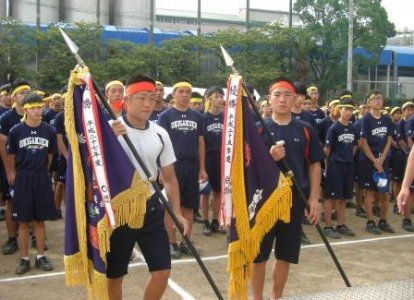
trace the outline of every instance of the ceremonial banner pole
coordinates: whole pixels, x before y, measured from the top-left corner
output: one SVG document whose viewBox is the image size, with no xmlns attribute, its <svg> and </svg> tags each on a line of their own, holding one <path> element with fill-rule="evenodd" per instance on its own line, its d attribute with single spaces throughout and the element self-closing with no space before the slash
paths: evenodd
<svg viewBox="0 0 414 300">
<path fill-rule="evenodd" d="M 292 182 L 294 187 L 298 193 L 308 212 L 310 211 L 310 207 L 307 199 L 293 172 L 288 165 L 286 160 L 283 159 L 277 162 L 277 164 L 280 169 L 286 177 L 290 178 Z M 321 237 L 336 266 L 344 281 L 347 287 L 352 287 L 347 277 L 345 272 L 342 267 L 329 242 L 326 237 L 319 223 L 316 223 L 315 226 Z M 243 82 L 243 90 L 245 91 L 248 100 L 255 112 L 259 120 L 270 140 L 273 145 L 276 145 L 277 142 L 274 137 L 271 133 L 268 127 L 257 108 L 255 103 L 251 94 Z M 232 68 L 232 72 L 235 74 L 239 74 L 234 64 L 234 61 L 224 48 L 220 45 L 223 57 L 227 66 Z"/>
<path fill-rule="evenodd" d="M 188 237 L 184 233 L 182 225 L 178 219 L 169 203 L 163 194 L 159 186 L 156 182 L 154 178 L 151 178 L 151 174 L 136 150 L 133 145 L 127 134 L 122 134 L 124 139 L 146 176 L 148 181 L 149 181 L 175 224 L 189 248 L 215 293 L 218 299 L 223 300 L 222 296 L 211 276 L 192 243 Z M 78 53 L 79 49 L 75 43 L 71 40 L 63 30 L 59 28 L 60 31 L 64 39 L 72 54 L 74 55 L 77 62 L 80 67 L 86 67 L 84 62 Z M 93 86 L 101 101 L 107 111 L 113 120 L 117 119 L 101 90 L 92 76 Z"/>
</svg>

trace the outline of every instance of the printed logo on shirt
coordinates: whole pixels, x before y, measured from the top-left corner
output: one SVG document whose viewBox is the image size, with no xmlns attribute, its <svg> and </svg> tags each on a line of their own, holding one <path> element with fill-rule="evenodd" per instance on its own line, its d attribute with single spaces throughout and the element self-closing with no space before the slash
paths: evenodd
<svg viewBox="0 0 414 300">
<path fill-rule="evenodd" d="M 338 136 L 338 142 L 348 143 L 352 143 L 354 140 L 354 134 L 349 133 L 345 133 Z"/>
<path fill-rule="evenodd" d="M 49 140 L 39 137 L 29 137 L 19 141 L 19 148 L 34 149 L 42 149 L 49 146 Z"/>
<path fill-rule="evenodd" d="M 371 132 L 372 136 L 376 136 L 382 138 L 386 137 L 386 136 L 388 132 L 388 128 L 385 126 L 381 127 L 379 127 L 372 130 Z"/>
<path fill-rule="evenodd" d="M 175 129 L 179 131 L 192 131 L 197 130 L 197 123 L 191 120 L 178 120 L 171 123 L 171 129 Z"/>
<path fill-rule="evenodd" d="M 219 123 L 214 123 L 207 126 L 207 131 L 210 132 L 214 132 L 221 133 L 223 129 L 223 124 Z"/>
</svg>

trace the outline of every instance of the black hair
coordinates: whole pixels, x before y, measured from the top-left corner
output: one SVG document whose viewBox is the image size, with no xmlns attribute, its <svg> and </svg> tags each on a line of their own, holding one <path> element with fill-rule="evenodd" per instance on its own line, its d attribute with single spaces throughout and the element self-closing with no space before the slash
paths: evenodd
<svg viewBox="0 0 414 300">
<path fill-rule="evenodd" d="M 9 93 L 11 92 L 11 84 L 7 83 L 9 84 L 5 84 L 1 86 L 0 87 L 0 92 L 5 91 Z"/>
<path fill-rule="evenodd" d="M 12 90 L 16 89 L 17 87 L 25 85 L 29 85 L 30 86 L 29 82 L 27 80 L 21 79 L 16 79 L 12 84 Z"/>
<path fill-rule="evenodd" d="M 165 102 L 168 103 L 169 103 L 172 98 L 173 100 L 173 96 L 171 93 L 169 94 L 165 97 Z"/>
<path fill-rule="evenodd" d="M 218 86 L 213 86 L 209 87 L 206 91 L 205 90 L 204 97 L 208 98 L 209 97 L 215 93 L 217 93 L 224 96 L 224 92 L 222 88 Z"/>
<path fill-rule="evenodd" d="M 307 95 L 306 86 L 302 83 L 298 82 L 294 82 L 294 87 L 297 95 L 298 94 L 305 96 Z"/>
<path fill-rule="evenodd" d="M 43 103 L 43 97 L 35 93 L 29 93 L 23 100 L 22 105 L 34 103 Z"/>
<path fill-rule="evenodd" d="M 132 76 L 131 76 L 128 81 L 127 80 L 126 86 L 130 85 L 134 83 L 141 82 L 149 82 L 154 84 L 155 86 L 155 80 L 152 78 L 146 75 L 142 74 L 136 74 Z"/>
<path fill-rule="evenodd" d="M 191 98 L 203 98 L 203 97 L 199 92 L 193 91 L 191 94 Z"/>
<path fill-rule="evenodd" d="M 339 105 L 351 105 L 355 107 L 355 104 L 352 98 L 343 98 L 342 100 L 341 98 Z"/>
<path fill-rule="evenodd" d="M 344 96 L 349 96 L 353 97 L 353 93 L 349 90 L 344 90 L 340 93 L 339 97 L 342 98 Z"/>
</svg>

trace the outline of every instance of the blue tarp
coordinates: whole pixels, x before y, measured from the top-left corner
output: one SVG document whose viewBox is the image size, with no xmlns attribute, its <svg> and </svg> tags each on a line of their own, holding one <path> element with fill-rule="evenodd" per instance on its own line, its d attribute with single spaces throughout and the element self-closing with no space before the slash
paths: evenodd
<svg viewBox="0 0 414 300">
<path fill-rule="evenodd" d="M 386 46 L 383 50 L 380 55 L 380 59 L 378 65 L 389 65 L 393 63 L 393 54 L 395 55 L 395 59 L 397 66 L 402 67 L 414 67 L 414 47 L 400 46 Z M 370 52 L 362 48 L 354 48 L 354 54 L 363 56 L 364 57 L 369 58 L 373 55 Z"/>
</svg>

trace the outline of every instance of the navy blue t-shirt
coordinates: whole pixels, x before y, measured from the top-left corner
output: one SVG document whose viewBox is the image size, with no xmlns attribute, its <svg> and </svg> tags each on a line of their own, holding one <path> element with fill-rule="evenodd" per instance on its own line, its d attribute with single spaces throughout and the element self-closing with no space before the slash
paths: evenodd
<svg viewBox="0 0 414 300">
<path fill-rule="evenodd" d="M 324 112 L 319 108 L 317 108 L 317 109 L 313 111 L 314 110 L 308 110 L 308 111 L 314 119 L 317 124 L 319 124 L 322 120 L 326 118 L 326 116 Z"/>
<path fill-rule="evenodd" d="M 203 121 L 203 127 L 202 129 L 205 141 L 206 149 L 206 154 L 213 153 L 221 153 L 222 136 L 224 116 L 223 113 L 217 114 L 219 115 L 214 115 L 208 112 L 202 115 Z"/>
<path fill-rule="evenodd" d="M 18 124 L 11 129 L 8 137 L 7 148 L 8 153 L 15 154 L 15 164 L 16 170 L 34 170 L 47 172 L 48 168 L 48 153 L 55 154 L 57 153 L 56 137 L 56 133 L 53 127 L 42 121 L 38 127 L 31 127 L 24 123 Z"/>
<path fill-rule="evenodd" d="M 270 118 L 266 120 L 267 125 L 271 133 L 273 134 L 276 141 L 284 140 L 285 142 L 286 157 L 285 158 L 288 165 L 294 173 L 297 180 L 300 185 L 304 190 L 308 190 L 310 186 L 308 167 L 308 163 L 314 163 L 324 159 L 324 153 L 315 130 L 307 123 L 294 118 L 286 125 L 279 125 Z M 267 134 L 264 134 L 265 142 L 270 148 L 271 143 L 268 138 Z M 306 127 L 310 136 L 309 141 L 306 140 L 304 128 Z M 308 147 L 309 154 L 306 160 L 305 156 Z"/>
<path fill-rule="evenodd" d="M 354 128 L 355 126 L 357 136 L 357 140 L 359 140 L 360 136 L 361 129 L 362 125 L 362 118 L 358 119 L 353 124 Z"/>
<path fill-rule="evenodd" d="M 160 110 L 162 111 L 159 111 L 153 110 L 149 118 L 150 121 L 157 121 L 159 117 L 160 114 L 168 108 L 164 107 Z"/>
<path fill-rule="evenodd" d="M 10 129 L 15 125 L 20 123 L 23 116 L 19 114 L 18 114 L 15 108 L 9 110 L 0 117 L 0 133 L 6 135 L 4 136 L 8 136 Z"/>
<path fill-rule="evenodd" d="M 385 147 L 388 140 L 388 137 L 392 135 L 391 121 L 388 116 L 383 115 L 378 119 L 374 118 L 370 113 L 363 117 L 360 135 L 361 138 L 366 138 L 368 145 L 372 152 L 375 157 L 379 157 L 382 152 L 383 152 Z"/>
<path fill-rule="evenodd" d="M 407 140 L 409 139 L 413 139 L 414 133 L 414 116 L 412 116 L 406 121 L 405 128 L 405 136 Z"/>
<path fill-rule="evenodd" d="M 55 119 L 56 115 L 60 112 L 58 112 L 52 109 L 47 109 L 42 112 L 42 121 L 43 121 L 49 124 L 49 125 L 54 126 Z"/>
<path fill-rule="evenodd" d="M 6 108 L 2 106 L 0 106 L 0 116 L 1 116 L 6 112 L 9 110 L 10 110 L 10 108 Z"/>
<path fill-rule="evenodd" d="M 174 108 L 170 108 L 159 115 L 158 124 L 164 128 L 168 133 L 172 142 L 174 150 L 177 160 L 194 162 L 199 160 L 199 148 L 198 144 L 199 138 L 202 134 L 202 119 L 201 114 L 191 109 L 187 109 L 186 111 L 180 111 Z"/>
<path fill-rule="evenodd" d="M 334 125 L 334 122 L 329 116 L 319 122 L 318 126 L 319 128 L 319 138 L 323 146 L 325 143 L 328 131 L 328 130 L 333 123 Z"/>
<path fill-rule="evenodd" d="M 301 113 L 298 114 L 298 113 L 291 112 L 292 117 L 299 120 L 309 123 L 315 130 L 318 130 L 318 128 L 317 124 L 315 120 L 309 111 L 302 110 Z"/>
<path fill-rule="evenodd" d="M 63 140 L 67 148 L 69 145 L 65 129 L 64 122 L 64 111 L 62 111 L 57 114 L 55 118 L 54 127 L 56 131 L 56 134 L 62 134 L 63 136 Z"/>
<path fill-rule="evenodd" d="M 357 141 L 357 133 L 355 127 L 350 123 L 346 126 L 338 121 L 333 123 L 328 130 L 326 138 L 325 146 L 330 148 L 330 152 L 329 161 L 333 162 L 350 163 L 354 163 L 354 157 L 353 150 L 356 145 Z"/>
<path fill-rule="evenodd" d="M 404 119 L 402 119 L 397 123 L 396 128 L 396 140 L 397 142 L 403 140 L 405 143 L 406 141 L 406 131 L 405 133 L 406 125 L 406 120 Z"/>
</svg>

